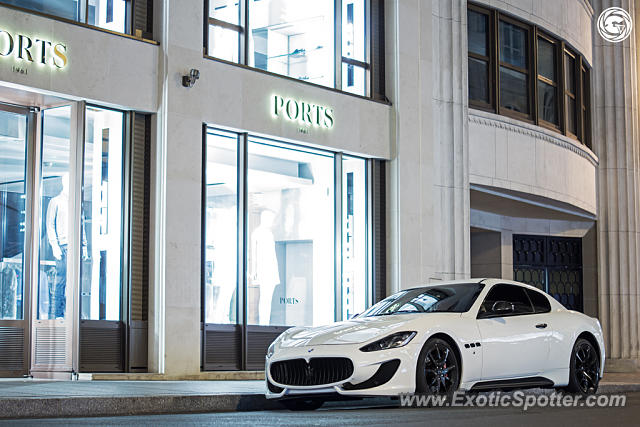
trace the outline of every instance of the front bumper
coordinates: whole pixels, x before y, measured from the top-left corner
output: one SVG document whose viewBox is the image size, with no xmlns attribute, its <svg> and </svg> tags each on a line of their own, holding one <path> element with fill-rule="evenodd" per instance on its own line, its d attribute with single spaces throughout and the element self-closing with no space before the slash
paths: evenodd
<svg viewBox="0 0 640 427">
<path fill-rule="evenodd" d="M 276 398 L 284 398 L 305 395 L 337 394 L 347 396 L 394 396 L 404 393 L 411 393 L 415 391 L 415 346 L 410 343 L 404 347 L 372 352 L 363 352 L 358 349 L 364 344 L 350 345 L 328 345 L 306 346 L 278 349 L 271 358 L 266 359 L 265 377 L 267 388 L 266 397 L 271 399 Z M 271 365 L 275 362 L 296 359 L 304 359 L 308 362 L 311 358 L 323 358 L 326 357 L 345 357 L 350 359 L 353 364 L 353 374 L 345 379 L 334 383 L 309 386 L 298 386 L 278 383 L 271 376 Z M 387 379 L 391 372 L 391 377 Z"/>
</svg>

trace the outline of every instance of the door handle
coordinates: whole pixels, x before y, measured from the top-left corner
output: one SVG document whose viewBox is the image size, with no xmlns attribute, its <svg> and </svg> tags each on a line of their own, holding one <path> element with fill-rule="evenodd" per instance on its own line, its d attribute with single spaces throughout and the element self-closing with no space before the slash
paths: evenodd
<svg viewBox="0 0 640 427">
<path fill-rule="evenodd" d="M 534 326 L 539 329 L 543 329 L 547 327 L 547 324 L 545 323 L 541 323 Z"/>
</svg>

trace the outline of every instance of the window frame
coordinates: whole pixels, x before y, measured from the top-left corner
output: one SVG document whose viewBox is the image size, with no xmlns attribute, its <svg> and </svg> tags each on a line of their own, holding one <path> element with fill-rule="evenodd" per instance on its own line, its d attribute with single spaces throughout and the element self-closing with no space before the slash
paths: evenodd
<svg viewBox="0 0 640 427">
<path fill-rule="evenodd" d="M 64 17 L 49 13 L 7 3 L 0 3 L 0 7 L 4 7 L 30 14 L 82 27 L 93 30 L 143 42 L 158 45 L 157 41 L 145 38 L 145 36 L 152 37 L 141 33 L 137 36 L 134 26 L 134 12 L 132 0 L 126 0 L 125 28 L 124 32 L 115 31 L 88 23 L 88 14 L 86 13 L 88 0 L 78 0 L 79 4 L 84 10 L 84 16 L 79 17 L 77 20 Z"/>
<path fill-rule="evenodd" d="M 562 105 L 560 94 L 560 79 L 562 72 L 560 65 L 559 54 L 561 46 L 561 42 L 536 27 L 535 42 L 535 73 L 536 77 L 535 88 L 535 102 L 536 114 L 538 125 L 548 128 L 555 131 L 560 131 L 563 120 Z M 538 108 L 540 101 L 538 86 L 538 81 L 555 87 L 555 103 L 557 118 L 557 123 L 549 122 L 541 118 L 538 112 Z M 555 64 L 554 70 L 556 75 L 556 80 L 553 81 L 539 74 L 538 69 L 538 43 L 540 38 L 553 45 Z"/>
<path fill-rule="evenodd" d="M 523 290 L 524 288 L 526 294 L 530 301 L 534 311 L 534 314 L 542 314 L 551 312 L 551 303 L 548 298 L 547 295 L 537 290 L 534 290 L 529 288 L 523 287 Z M 537 310 L 532 298 L 531 299 L 531 295 L 536 295 L 534 294 L 539 294 L 541 297 L 545 299 L 546 303 L 545 309 L 543 310 Z"/>
<path fill-rule="evenodd" d="M 343 186 L 342 169 L 343 153 L 339 151 L 310 147 L 306 145 L 281 139 L 266 137 L 244 131 L 229 129 L 203 123 L 202 130 L 201 227 L 200 258 L 200 284 L 201 288 L 200 303 L 201 322 L 205 325 L 213 325 L 228 328 L 238 326 L 244 331 L 249 327 L 289 327 L 298 325 L 262 325 L 249 323 L 248 314 L 249 308 L 247 299 L 248 287 L 247 265 L 248 259 L 249 189 L 249 144 L 254 143 L 261 143 L 280 148 L 333 158 L 334 226 L 334 241 L 335 253 L 333 258 L 335 302 L 334 321 L 349 320 L 343 318 L 342 302 L 343 268 L 342 244 L 343 234 L 342 224 L 343 218 L 342 200 L 343 194 Z M 235 323 L 220 324 L 207 322 L 206 301 L 206 267 L 207 189 L 208 135 L 217 133 L 235 135 L 236 147 L 236 177 L 237 223 L 238 243 L 236 249 L 237 268 L 236 281 Z M 372 219 L 369 215 L 373 207 L 373 192 L 370 172 L 374 159 L 348 154 L 343 155 L 353 159 L 361 159 L 365 161 L 365 206 L 366 254 L 365 271 L 366 283 L 365 310 L 373 305 L 372 293 L 375 279 L 371 271 L 374 242 Z"/>
<path fill-rule="evenodd" d="M 579 129 L 580 135 L 580 141 L 590 149 L 592 149 L 592 144 L 591 139 L 592 135 L 591 118 L 591 77 L 590 69 L 582 57 L 581 59 L 580 66 L 580 109 L 579 116 L 581 125 Z"/>
<path fill-rule="evenodd" d="M 468 98 L 468 107 L 509 117 L 545 128 L 568 137 L 592 150 L 591 89 L 591 68 L 583 55 L 559 37 L 538 26 L 499 10 L 469 1 L 467 9 L 489 16 L 488 43 L 488 57 L 467 51 L 468 58 L 474 58 L 489 62 L 489 103 Z M 553 43 L 555 48 L 556 67 L 556 104 L 558 119 L 558 125 L 543 120 L 538 113 L 539 94 L 538 80 L 548 84 L 553 83 L 548 79 L 540 76 L 537 69 L 538 57 L 538 38 Z M 500 93 L 500 66 L 528 75 L 528 100 L 529 114 L 520 113 L 501 106 Z M 528 31 L 527 44 L 527 64 L 526 71 L 501 61 L 499 53 L 500 45 L 499 25 L 501 21 L 514 25 Z M 576 133 L 570 132 L 568 128 L 566 100 L 567 95 L 565 57 L 565 51 L 574 57 L 575 94 L 570 95 L 576 102 Z"/>
<path fill-rule="evenodd" d="M 577 140 L 579 139 L 580 127 L 579 109 L 580 107 L 579 93 L 580 89 L 580 76 L 577 72 L 581 60 L 579 56 L 568 47 L 563 46 L 562 56 L 563 78 L 563 97 L 564 107 L 563 111 L 565 115 L 564 126 L 565 124 L 565 135 Z M 575 133 L 569 129 L 569 109 L 567 97 L 573 99 L 575 105 L 575 109 L 573 113 L 575 122 Z M 573 75 L 574 83 L 574 93 L 571 92 L 566 80 L 570 71 Z M 570 57 L 573 61 L 573 70 L 567 70 L 567 57 Z"/>
<path fill-rule="evenodd" d="M 495 95 L 497 100 L 496 104 L 499 114 L 516 118 L 531 123 L 535 122 L 534 104 L 533 100 L 534 96 L 532 72 L 532 65 L 536 62 L 533 54 L 533 44 L 532 40 L 534 31 L 533 27 L 502 13 L 496 13 L 496 30 L 495 34 L 496 54 L 495 66 L 496 78 L 496 90 Z M 506 108 L 501 105 L 500 92 L 501 84 L 500 71 L 501 67 L 527 75 L 526 76 L 527 98 L 528 113 L 522 113 Z M 500 54 L 500 35 L 499 26 L 501 21 L 519 28 L 527 32 L 525 40 L 525 59 L 526 63 L 524 69 L 502 61 Z"/>
<path fill-rule="evenodd" d="M 470 3 L 467 8 L 474 12 L 485 15 L 487 18 L 487 32 L 486 43 L 488 56 L 479 55 L 468 50 L 468 56 L 487 63 L 487 87 L 489 103 L 469 98 L 469 105 L 482 110 L 494 112 L 495 108 L 495 99 L 493 87 L 496 87 L 495 68 L 493 64 L 495 60 L 495 55 L 496 43 L 491 42 L 495 39 L 495 14 L 491 11 Z"/>
<path fill-rule="evenodd" d="M 526 291 L 525 287 L 519 285 L 507 283 L 497 283 L 492 286 L 488 291 L 479 307 L 476 319 L 486 319 L 508 317 L 522 316 L 536 314 L 535 309 Z M 516 312 L 504 314 L 494 314 L 488 311 L 480 312 L 481 309 L 484 305 L 488 298 L 495 289 L 502 286 L 518 288 L 522 293 L 525 297 L 529 304 L 531 312 Z M 511 302 L 507 300 L 501 300 L 499 299 L 495 301 L 502 301 Z"/>
<path fill-rule="evenodd" d="M 344 56 L 342 50 L 342 0 L 334 0 L 334 71 L 333 86 L 326 86 L 321 84 L 310 82 L 249 65 L 249 39 L 247 35 L 247 28 L 250 28 L 250 0 L 239 0 L 240 20 L 240 25 L 232 24 L 209 16 L 209 0 L 203 0 L 204 12 L 203 19 L 204 23 L 203 54 L 204 58 L 242 67 L 267 74 L 328 89 L 342 93 L 372 100 L 388 102 L 382 93 L 376 93 L 374 86 L 374 76 L 372 76 L 374 58 L 372 53 L 376 50 L 374 46 L 374 38 L 372 34 L 373 22 L 373 11 L 372 2 L 378 0 L 364 0 L 365 20 L 365 62 Z M 238 62 L 216 57 L 209 54 L 209 30 L 211 25 L 238 32 L 239 42 Z M 364 95 L 343 90 L 342 73 L 343 64 L 363 69 L 365 73 L 365 91 Z M 379 61 L 384 61 L 384 53 L 382 56 Z"/>
</svg>

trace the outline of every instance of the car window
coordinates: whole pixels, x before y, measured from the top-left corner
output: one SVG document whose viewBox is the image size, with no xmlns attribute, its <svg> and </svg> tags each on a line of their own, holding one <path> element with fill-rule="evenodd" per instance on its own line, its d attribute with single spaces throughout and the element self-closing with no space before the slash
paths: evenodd
<svg viewBox="0 0 640 427">
<path fill-rule="evenodd" d="M 532 314 L 533 310 L 531 303 L 523 287 L 515 285 L 502 284 L 498 284 L 491 288 L 479 310 L 479 314 L 491 313 L 494 303 L 498 301 L 505 301 L 514 304 L 514 312 L 508 315 Z"/>
<path fill-rule="evenodd" d="M 389 297 L 371 307 L 360 315 L 361 317 L 389 315 L 408 313 L 453 312 L 459 313 L 468 311 L 474 303 L 484 286 L 483 284 L 477 283 L 455 283 L 449 284 L 435 285 L 412 289 L 400 292 Z"/>
<path fill-rule="evenodd" d="M 543 293 L 527 288 L 526 292 L 532 302 L 535 313 L 546 313 L 551 311 L 551 307 L 548 299 Z"/>
</svg>

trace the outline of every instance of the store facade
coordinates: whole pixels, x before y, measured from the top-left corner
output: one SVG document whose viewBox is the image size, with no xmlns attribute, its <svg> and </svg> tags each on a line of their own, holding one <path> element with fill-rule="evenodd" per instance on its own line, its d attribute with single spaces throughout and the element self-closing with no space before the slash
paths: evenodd
<svg viewBox="0 0 640 427">
<path fill-rule="evenodd" d="M 142 253 L 131 250 L 136 241 L 144 232 L 144 206 L 138 203 L 150 174 L 144 163 L 149 151 L 149 112 L 154 110 L 154 93 L 146 93 L 153 85 L 134 78 L 116 88 L 108 76 L 126 75 L 126 71 L 110 71 L 112 58 L 87 58 L 87 46 L 100 46 L 106 51 L 134 50 L 140 59 L 131 66 L 144 67 L 157 56 L 154 44 L 125 35 L 136 31 L 130 20 L 133 12 L 124 1 L 107 6 L 107 2 L 94 2 L 81 8 L 71 2 L 42 6 L 39 2 L 2 2 L 0 20 L 0 176 L 0 249 L 2 309 L 0 313 L 0 375 L 5 376 L 30 376 L 48 378 L 69 378 L 76 373 L 97 371 L 120 372 L 147 369 L 146 320 L 140 315 L 143 302 L 136 294 L 145 286 L 140 278 Z M 143 92 L 133 96 L 125 93 L 134 86 Z M 13 8 L 14 3 L 28 9 Z M 33 15 L 29 8 L 43 15 Z"/>
<path fill-rule="evenodd" d="M 566 305 L 602 319 L 613 370 L 637 366 L 636 302 L 637 257 L 638 181 L 620 171 L 636 170 L 637 138 L 633 84 L 618 92 L 614 83 L 636 75 L 625 55 L 635 38 L 616 46 L 601 42 L 592 31 L 594 17 L 609 1 L 567 0 L 561 11 L 534 1 L 475 1 L 335 0 L 326 2 L 293 0 L 187 1 L 65 1 L 41 3 L 0 0 L 0 290 L 0 375 L 70 378 L 75 373 L 130 378 L 143 371 L 166 379 L 259 376 L 268 344 L 284 329 L 293 326 L 318 326 L 349 318 L 385 295 L 424 283 L 481 276 L 521 280 L 542 288 Z M 623 2 L 626 8 L 635 10 L 635 2 Z"/>
</svg>

